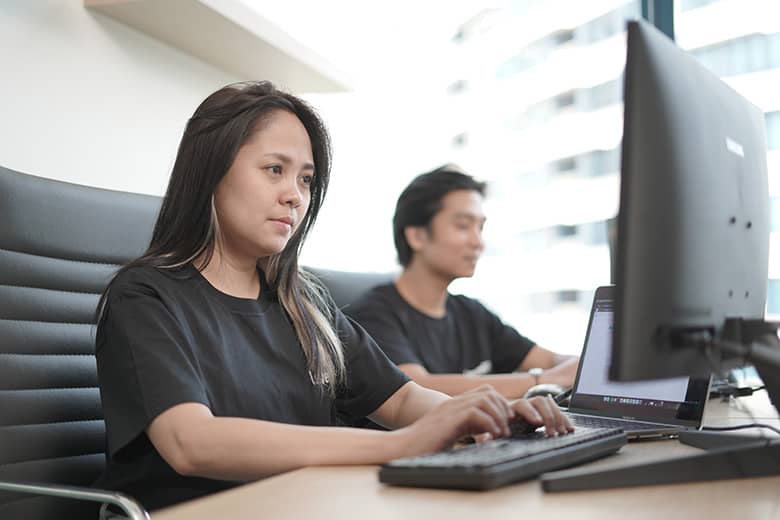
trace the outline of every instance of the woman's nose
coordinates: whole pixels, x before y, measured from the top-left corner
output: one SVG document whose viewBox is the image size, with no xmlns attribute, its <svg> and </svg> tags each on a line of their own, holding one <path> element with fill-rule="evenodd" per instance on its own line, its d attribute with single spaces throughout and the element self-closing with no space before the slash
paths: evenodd
<svg viewBox="0 0 780 520">
<path fill-rule="evenodd" d="M 290 181 L 284 183 L 284 188 L 281 194 L 282 203 L 290 205 L 293 207 L 297 207 L 301 204 L 303 197 L 300 187 L 298 185 L 297 178 L 295 178 Z"/>
</svg>

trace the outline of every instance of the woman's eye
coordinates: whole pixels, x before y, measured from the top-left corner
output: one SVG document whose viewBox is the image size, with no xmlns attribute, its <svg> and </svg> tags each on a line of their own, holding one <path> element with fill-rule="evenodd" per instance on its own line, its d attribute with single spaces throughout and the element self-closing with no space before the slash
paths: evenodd
<svg viewBox="0 0 780 520">
<path fill-rule="evenodd" d="M 276 174 L 281 174 L 282 172 L 282 167 L 279 165 L 273 165 L 267 168 L 267 169 L 273 173 Z"/>
<path fill-rule="evenodd" d="M 305 175 L 303 176 L 302 177 L 302 182 L 306 185 L 311 185 L 313 181 L 313 175 Z"/>
</svg>

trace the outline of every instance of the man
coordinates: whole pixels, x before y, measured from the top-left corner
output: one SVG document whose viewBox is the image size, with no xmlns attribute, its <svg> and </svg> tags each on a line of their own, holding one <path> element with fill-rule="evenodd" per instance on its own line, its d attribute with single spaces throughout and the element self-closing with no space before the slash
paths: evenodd
<svg viewBox="0 0 780 520">
<path fill-rule="evenodd" d="M 542 383 L 552 383 L 564 386 L 572 386 L 577 367 L 577 357 L 557 354 L 539 346 L 507 325 L 475 299 L 448 293 L 448 285 L 457 278 L 472 276 L 484 247 L 481 233 L 486 219 L 481 208 L 486 185 L 461 172 L 455 165 L 448 165 L 416 177 L 398 199 L 393 222 L 395 245 L 403 271 L 394 283 L 373 288 L 346 310 L 370 333 L 392 361 L 418 384 L 453 395 L 471 390 L 488 383 L 508 398 L 521 397 L 530 387 Z"/>
</svg>

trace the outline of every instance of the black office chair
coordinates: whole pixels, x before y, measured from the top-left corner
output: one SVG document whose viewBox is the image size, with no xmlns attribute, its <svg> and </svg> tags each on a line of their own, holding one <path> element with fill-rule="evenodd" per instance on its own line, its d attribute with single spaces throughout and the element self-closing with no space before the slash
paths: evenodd
<svg viewBox="0 0 780 520">
<path fill-rule="evenodd" d="M 100 503 L 117 505 L 132 519 L 147 518 L 147 514 L 135 500 L 114 492 L 86 488 L 100 475 L 105 463 L 105 431 L 97 381 L 94 351 L 94 316 L 99 295 L 118 267 L 146 251 L 161 200 L 157 197 L 92 188 L 27 175 L 0 167 L 0 519 L 98 518 Z M 311 269 L 329 289 L 337 305 L 343 308 L 371 286 L 390 280 L 390 274 L 370 274 Z"/>
<path fill-rule="evenodd" d="M 161 200 L 156 197 L 97 189 L 30 176 L 0 167 L 0 518 L 32 520 L 50 518 L 97 518 L 100 503 L 115 504 L 132 519 L 149 518 L 143 508 L 129 497 L 88 488 L 104 468 L 105 432 L 97 383 L 94 350 L 94 312 L 101 292 L 118 266 L 140 255 L 146 249 Z"/>
<path fill-rule="evenodd" d="M 336 305 L 341 309 L 345 311 L 349 311 L 349 306 L 360 296 L 369 289 L 375 286 L 391 282 L 394 276 L 390 273 L 379 273 L 375 272 L 367 273 L 349 272 L 318 268 L 303 267 L 316 276 L 327 288 Z"/>
</svg>

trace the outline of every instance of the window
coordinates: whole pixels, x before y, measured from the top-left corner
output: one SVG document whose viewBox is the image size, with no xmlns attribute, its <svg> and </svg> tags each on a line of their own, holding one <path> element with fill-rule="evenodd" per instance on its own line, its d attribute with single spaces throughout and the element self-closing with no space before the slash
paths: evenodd
<svg viewBox="0 0 780 520">
<path fill-rule="evenodd" d="M 577 236 L 578 232 L 578 226 L 574 225 L 560 225 L 556 227 L 556 237 L 572 237 Z"/>
<path fill-rule="evenodd" d="M 450 84 L 447 89 L 448 93 L 453 95 L 465 92 L 468 88 L 468 81 L 460 79 L 462 80 L 457 80 Z"/>
<path fill-rule="evenodd" d="M 767 303 L 767 314 L 772 315 L 780 315 L 780 280 L 776 279 L 770 279 L 768 284 Z"/>
<path fill-rule="evenodd" d="M 556 300 L 560 303 L 575 303 L 579 301 L 579 292 L 575 290 L 561 290 L 556 292 Z"/>
<path fill-rule="evenodd" d="M 605 82 L 590 88 L 583 91 L 583 98 L 586 99 L 585 105 L 587 109 L 594 110 L 618 103 L 622 103 L 623 91 L 622 93 L 623 80 L 622 75 L 619 78 Z"/>
<path fill-rule="evenodd" d="M 752 34 L 690 51 L 700 62 L 719 76 L 732 76 L 780 67 L 780 55 L 773 50 L 780 48 L 780 33 L 768 34 Z"/>
<path fill-rule="evenodd" d="M 637 18 L 640 14 L 640 4 L 639 0 L 632 0 L 625 4 L 576 28 L 576 33 L 579 40 L 584 44 L 591 44 L 596 42 L 622 33 L 625 29 L 625 20 L 628 18 Z"/>
<path fill-rule="evenodd" d="M 766 128 L 767 145 L 770 150 L 776 150 L 780 149 L 780 111 L 775 111 L 765 114 Z"/>
<path fill-rule="evenodd" d="M 574 171 L 577 167 L 577 157 L 568 157 L 556 161 L 554 164 L 554 170 L 558 173 L 569 173 Z"/>
<path fill-rule="evenodd" d="M 553 42 L 557 45 L 561 45 L 571 41 L 574 39 L 574 31 L 569 29 L 565 30 L 560 30 L 553 34 L 552 37 Z"/>
<path fill-rule="evenodd" d="M 569 91 L 561 94 L 555 97 L 555 106 L 559 109 L 571 106 L 575 104 L 575 96 L 573 91 Z"/>
<path fill-rule="evenodd" d="M 452 146 L 455 148 L 464 148 L 468 143 L 468 135 L 465 131 L 453 137 L 452 142 Z"/>
<path fill-rule="evenodd" d="M 680 10 L 683 11 L 690 10 L 708 5 L 716 2 L 720 0 L 679 0 L 680 4 Z"/>
</svg>

